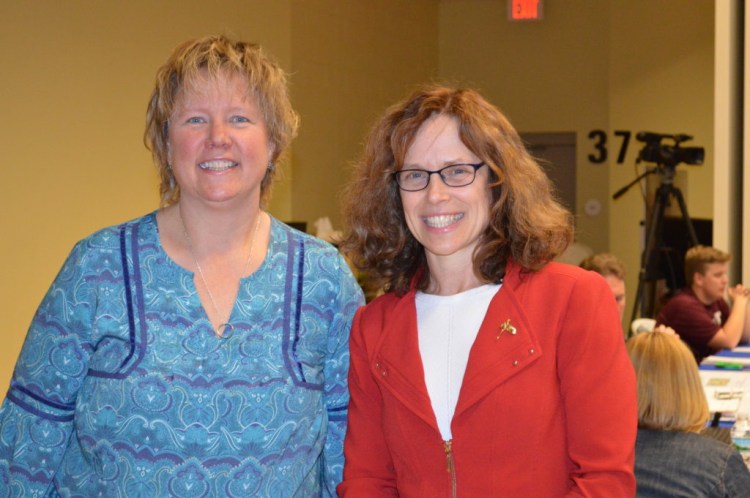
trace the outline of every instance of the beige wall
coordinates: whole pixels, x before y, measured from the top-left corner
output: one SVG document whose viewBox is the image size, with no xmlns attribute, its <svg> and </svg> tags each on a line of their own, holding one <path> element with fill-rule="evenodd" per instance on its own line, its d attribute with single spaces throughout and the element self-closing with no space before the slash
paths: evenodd
<svg viewBox="0 0 750 498">
<path fill-rule="evenodd" d="M 612 136 L 614 130 L 693 134 L 695 139 L 686 145 L 706 146 L 706 163 L 701 167 L 678 166 L 678 174 L 691 217 L 712 218 L 713 167 L 711 160 L 713 125 L 714 3 L 704 0 L 682 0 L 677 14 L 673 0 L 546 1 L 543 22 L 507 23 L 505 10 L 492 0 L 452 0 L 441 2 L 440 29 L 440 75 L 477 86 L 506 113 L 521 132 L 576 132 L 578 139 L 577 229 L 579 239 L 597 251 L 609 250 L 622 257 L 629 271 L 627 278 L 628 297 L 632 304 L 640 263 L 640 225 L 645 205 L 637 186 L 616 201 L 610 200 L 613 193 L 636 177 L 635 161 L 642 144 L 633 136 L 623 165 L 615 162 L 621 139 Z M 594 129 L 605 129 L 610 135 L 609 163 L 592 164 L 586 156 L 595 152 L 587 133 Z M 588 217 L 582 208 L 589 199 L 599 200 L 603 208 L 600 214 Z"/>
<path fill-rule="evenodd" d="M 445 79 L 479 87 L 491 101 L 505 112 L 520 132 L 576 132 L 578 139 L 578 211 L 582 212 L 586 201 L 593 198 L 599 200 L 603 209 L 597 216 L 580 215 L 577 221 L 578 239 L 598 251 L 606 250 L 609 244 L 607 188 L 610 171 L 609 165 L 588 163 L 586 156 L 593 151 L 587 147 L 589 130 L 609 127 L 608 91 L 609 43 L 609 2 L 585 1 L 545 2 L 544 20 L 540 22 L 508 22 L 504 3 L 490 0 L 454 0 L 442 2 L 440 21 L 440 73 Z"/>
<path fill-rule="evenodd" d="M 352 163 L 358 158 L 364 137 L 377 116 L 389 105 L 404 97 L 417 84 L 432 78 L 437 70 L 437 3 L 432 0 L 424 0 L 404 2 L 399 0 L 372 2 L 362 1 L 308 0 L 293 3 L 292 16 L 293 66 L 293 94 L 303 125 L 293 151 L 294 179 L 292 186 L 294 218 L 308 221 L 308 231 L 315 232 L 310 223 L 323 216 L 329 216 L 335 228 L 342 228 L 339 198 Z"/>
<path fill-rule="evenodd" d="M 547 0 L 543 22 L 510 24 L 505 19 L 505 2 L 494 0 L 347 1 L 325 0 L 163 0 L 95 1 L 11 0 L 0 3 L 0 151 L 0 200 L 2 229 L 0 291 L 5 341 L 0 351 L 0 398 L 3 394 L 32 313 L 74 242 L 96 229 L 138 216 L 157 207 L 156 175 L 141 140 L 144 108 L 156 70 L 177 42 L 216 31 L 259 42 L 291 72 L 293 102 L 303 121 L 282 181 L 276 186 L 270 209 L 277 217 L 311 222 L 326 215 L 340 228 L 339 196 L 350 163 L 357 158 L 364 134 L 380 111 L 418 84 L 435 78 L 475 85 L 508 114 L 520 131 L 575 131 L 579 141 L 579 206 L 589 198 L 601 199 L 604 209 L 600 216 L 579 218 L 581 238 L 597 250 L 610 249 L 624 257 L 630 269 L 637 269 L 638 222 L 643 204 L 635 191 L 609 206 L 610 194 L 633 177 L 634 146 L 625 165 L 592 165 L 586 159 L 589 130 L 597 128 L 695 133 L 697 145 L 711 147 L 712 57 L 713 5 L 705 0 L 683 0 L 677 16 L 670 0 Z M 711 216 L 711 164 L 689 170 L 687 198 L 694 216 Z"/>
</svg>

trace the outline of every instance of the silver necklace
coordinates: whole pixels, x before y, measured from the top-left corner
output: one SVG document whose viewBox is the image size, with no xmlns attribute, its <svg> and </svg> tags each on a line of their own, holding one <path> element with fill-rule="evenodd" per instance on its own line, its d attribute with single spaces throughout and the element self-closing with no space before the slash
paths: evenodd
<svg viewBox="0 0 750 498">
<path fill-rule="evenodd" d="M 180 221 L 182 225 L 184 235 L 199 276 L 206 291 L 216 316 L 220 316 L 219 310 L 209 286 L 208 285 L 201 267 L 196 256 L 192 242 L 180 211 L 178 210 Z M 232 310 L 231 307 L 225 320 L 219 323 L 218 327 L 214 331 L 215 335 L 220 338 L 229 338 L 233 334 L 234 326 L 228 321 Z M 252 238 L 248 257 L 239 276 L 240 282 L 247 269 L 253 253 L 254 246 L 261 220 L 262 211 L 259 211 Z"/>
</svg>

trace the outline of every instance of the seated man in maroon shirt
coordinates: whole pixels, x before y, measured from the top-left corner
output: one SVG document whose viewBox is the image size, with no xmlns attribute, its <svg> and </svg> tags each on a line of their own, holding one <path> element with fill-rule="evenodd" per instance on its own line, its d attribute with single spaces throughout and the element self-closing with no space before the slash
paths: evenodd
<svg viewBox="0 0 750 498">
<path fill-rule="evenodd" d="M 750 338 L 750 319 L 746 319 L 750 289 L 741 284 L 728 288 L 728 270 L 730 255 L 713 247 L 695 246 L 688 250 L 685 257 L 685 275 L 688 286 L 669 300 L 658 315 L 657 322 L 674 328 L 681 338 L 692 350 L 698 363 L 704 358 L 726 348 L 734 348 L 741 342 L 748 342 Z M 724 297 L 726 292 L 732 302 L 731 309 Z"/>
</svg>

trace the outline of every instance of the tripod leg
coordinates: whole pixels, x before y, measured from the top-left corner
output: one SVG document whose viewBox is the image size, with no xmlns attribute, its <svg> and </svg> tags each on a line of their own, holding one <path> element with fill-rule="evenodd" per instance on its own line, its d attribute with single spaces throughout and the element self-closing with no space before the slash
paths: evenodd
<svg viewBox="0 0 750 498">
<path fill-rule="evenodd" d="M 692 221 L 688 214 L 687 208 L 682 193 L 679 189 L 675 187 L 671 187 L 670 194 L 677 200 L 681 213 L 682 218 L 684 222 L 690 238 L 691 246 L 699 245 L 699 243 Z"/>
<path fill-rule="evenodd" d="M 648 264 L 654 256 L 654 251 L 658 248 L 659 244 L 657 238 L 660 239 L 660 229 L 664 215 L 664 211 L 668 200 L 669 190 L 668 186 L 662 185 L 657 191 L 651 217 L 647 226 L 647 234 L 641 260 L 641 266 L 639 272 L 639 280 L 632 311 L 631 321 L 638 317 L 639 307 L 640 304 L 640 316 L 649 316 L 653 306 L 648 306 L 644 298 Z M 628 335 L 632 332 L 628 330 Z"/>
</svg>

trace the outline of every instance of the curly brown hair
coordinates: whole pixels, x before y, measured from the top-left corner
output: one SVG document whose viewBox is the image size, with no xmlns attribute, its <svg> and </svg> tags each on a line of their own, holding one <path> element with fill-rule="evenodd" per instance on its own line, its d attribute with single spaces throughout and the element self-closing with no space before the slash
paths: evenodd
<svg viewBox="0 0 750 498">
<path fill-rule="evenodd" d="M 261 203 L 266 203 L 276 171 L 275 164 L 295 136 L 298 128 L 299 119 L 290 102 L 286 74 L 277 63 L 265 54 L 257 44 L 233 40 L 221 35 L 187 41 L 176 47 L 167 61 L 157 72 L 155 85 L 147 107 L 144 143 L 151 151 L 160 176 L 160 194 L 162 207 L 179 201 L 180 191 L 167 159 L 169 127 L 169 120 L 180 92 L 192 88 L 207 77 L 220 79 L 232 75 L 240 75 L 246 79 L 248 86 L 262 113 L 273 149 L 271 160 L 261 184 Z"/>
<path fill-rule="evenodd" d="M 573 236 L 572 215 L 556 201 L 551 182 L 540 166 L 529 154 L 517 132 L 503 114 L 473 89 L 430 86 L 414 93 L 406 99 L 388 109 L 372 129 L 366 141 L 364 151 L 346 191 L 344 211 L 349 231 L 340 247 L 365 274 L 369 283 L 400 294 L 413 287 L 424 291 L 431 280 L 423 246 L 413 237 L 406 224 L 398 187 L 392 175 L 403 166 L 404 158 L 420 126 L 431 117 L 440 114 L 458 118 L 460 139 L 490 170 L 489 188 L 493 191 L 489 222 L 474 252 L 474 271 L 483 281 L 495 283 L 502 281 L 507 261 L 511 258 L 527 271 L 537 270 L 567 248 Z"/>
</svg>

